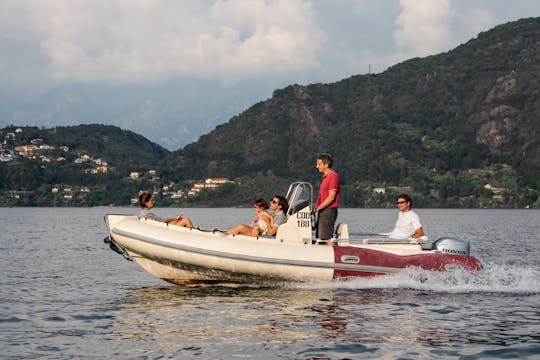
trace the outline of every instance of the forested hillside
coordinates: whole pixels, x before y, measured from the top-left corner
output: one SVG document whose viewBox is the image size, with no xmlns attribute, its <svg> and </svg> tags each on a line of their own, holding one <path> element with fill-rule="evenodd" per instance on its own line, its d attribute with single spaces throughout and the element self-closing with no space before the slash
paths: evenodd
<svg viewBox="0 0 540 360">
<path fill-rule="evenodd" d="M 327 152 L 333 155 L 345 185 L 343 201 L 350 206 L 382 206 L 399 190 L 409 190 L 424 206 L 520 206 L 537 205 L 540 174 L 540 18 L 531 18 L 499 26 L 446 53 L 424 58 L 416 58 L 397 65 L 380 74 L 354 76 L 332 84 L 295 85 L 275 91 L 271 99 L 257 104 L 184 149 L 172 153 L 159 164 L 160 173 L 170 179 L 183 179 L 222 176 L 243 180 L 271 176 L 282 186 L 282 179 L 318 181 L 319 175 L 313 167 L 317 153 Z"/>
<path fill-rule="evenodd" d="M 106 158 L 111 163 L 117 165 L 128 165 L 153 166 L 166 155 L 170 152 L 142 136 L 131 131 L 123 130 L 115 126 L 93 124 L 95 125 L 59 126 L 52 128 L 22 127 L 23 131 L 17 136 L 17 145 L 30 144 L 32 139 L 41 138 L 43 142 L 48 144 L 68 146 L 72 152 L 81 153 L 89 153 L 96 157 Z M 2 130 L 6 132 L 14 132 L 16 128 L 12 126 Z"/>
<path fill-rule="evenodd" d="M 157 164 L 169 151 L 149 141 L 142 136 L 113 126 L 97 125 L 81 125 L 76 126 L 42 129 L 35 127 L 8 127 L 0 130 L 0 135 L 3 141 L 0 147 L 0 205 L 23 206 L 87 206 L 117 204 L 126 206 L 141 188 L 154 188 L 157 178 L 148 175 L 148 171 L 156 168 Z"/>
<path fill-rule="evenodd" d="M 336 170 L 342 175 L 343 185 L 342 205 L 352 207 L 393 207 L 393 199 L 398 192 L 410 193 L 419 207 L 540 207 L 540 18 L 529 18 L 499 26 L 446 53 L 411 60 L 398 64 L 379 74 L 357 75 L 332 84 L 293 85 L 275 91 L 269 100 L 258 103 L 188 146 L 171 153 L 140 135 L 111 126 L 87 125 L 46 129 L 13 126 L 0 130 L 3 139 L 0 167 L 0 206 L 63 206 L 128 205 L 140 190 L 154 190 L 160 205 L 201 206 L 249 206 L 255 198 L 285 193 L 289 182 L 301 180 L 312 182 L 317 189 L 320 177 L 314 166 L 317 154 L 327 152 L 334 156 Z M 213 177 L 216 187 L 205 188 L 204 180 Z"/>
</svg>

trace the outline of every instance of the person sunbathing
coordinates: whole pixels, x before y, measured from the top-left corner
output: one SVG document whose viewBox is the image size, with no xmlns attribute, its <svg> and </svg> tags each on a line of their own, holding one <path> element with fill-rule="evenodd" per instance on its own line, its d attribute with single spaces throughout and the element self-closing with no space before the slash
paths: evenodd
<svg viewBox="0 0 540 360">
<path fill-rule="evenodd" d="M 139 196 L 139 203 L 142 208 L 139 214 L 139 218 L 143 218 L 150 219 L 174 225 L 185 227 L 193 227 L 192 221 L 188 218 L 183 216 L 183 214 L 178 214 L 172 217 L 168 218 L 159 217 L 150 210 L 154 207 L 154 202 L 151 193 L 147 192 L 142 192 Z"/>
<path fill-rule="evenodd" d="M 231 229 L 226 232 L 227 235 L 232 235 L 241 234 L 249 236 L 255 236 L 264 235 L 268 234 L 269 230 L 274 227 L 274 220 L 272 216 L 267 212 L 268 206 L 266 200 L 262 199 L 257 199 L 254 204 L 254 209 L 256 213 L 253 219 L 249 225 L 241 224 Z"/>
</svg>

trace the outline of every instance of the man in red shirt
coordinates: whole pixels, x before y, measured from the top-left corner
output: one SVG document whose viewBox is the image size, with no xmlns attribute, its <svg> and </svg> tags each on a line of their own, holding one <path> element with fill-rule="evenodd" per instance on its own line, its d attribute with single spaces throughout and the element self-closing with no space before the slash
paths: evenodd
<svg viewBox="0 0 540 360">
<path fill-rule="evenodd" d="M 322 154 L 317 156 L 316 167 L 323 176 L 315 208 L 312 210 L 318 214 L 318 220 L 317 237 L 323 240 L 327 240 L 333 238 L 334 228 L 338 213 L 339 195 L 340 197 L 341 187 L 339 174 L 332 169 L 332 157 L 327 154 Z M 327 245 L 335 245 L 331 242 L 328 242 Z"/>
</svg>

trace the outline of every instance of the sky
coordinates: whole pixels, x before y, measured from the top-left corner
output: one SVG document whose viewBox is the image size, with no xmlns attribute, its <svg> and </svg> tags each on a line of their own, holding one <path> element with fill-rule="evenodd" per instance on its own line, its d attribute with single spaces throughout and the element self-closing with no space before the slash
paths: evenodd
<svg viewBox="0 0 540 360">
<path fill-rule="evenodd" d="M 497 25 L 522 18 L 540 16 L 540 0 L 387 0 L 164 0 L 0 0 L 0 89 L 18 96 L 31 96 L 65 83 L 118 84 L 153 84 L 166 83 L 178 77 L 218 81 L 227 86 L 246 80 L 304 84 L 337 81 L 352 75 L 382 72 L 390 66 L 413 57 L 420 57 L 448 51 Z"/>
</svg>

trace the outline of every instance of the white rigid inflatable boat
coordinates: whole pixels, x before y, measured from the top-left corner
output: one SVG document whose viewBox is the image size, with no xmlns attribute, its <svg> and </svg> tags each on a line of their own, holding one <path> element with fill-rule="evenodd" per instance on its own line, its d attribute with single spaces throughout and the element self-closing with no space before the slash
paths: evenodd
<svg viewBox="0 0 540 360">
<path fill-rule="evenodd" d="M 443 271 L 460 267 L 470 271 L 480 271 L 481 263 L 469 254 L 469 242 L 462 240 L 444 237 L 431 243 L 415 239 L 395 240 L 382 236 L 361 236 L 354 239 L 350 238 L 346 224 L 338 224 L 333 242 L 336 246 L 328 246 L 313 236 L 312 226 L 314 219 L 311 214 L 313 192 L 310 183 L 299 182 L 291 184 L 287 196 L 290 205 L 287 222 L 279 227 L 275 237 L 253 237 L 241 235 L 226 235 L 224 231 L 181 227 L 135 216 L 108 214 L 105 219 L 109 235 L 104 240 L 114 250 L 135 261 L 152 275 L 171 283 L 180 284 L 199 281 L 227 281 L 242 282 L 273 279 L 291 281 L 316 282 L 396 273 L 407 267 L 418 267 L 426 270 Z"/>
</svg>

